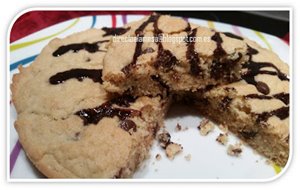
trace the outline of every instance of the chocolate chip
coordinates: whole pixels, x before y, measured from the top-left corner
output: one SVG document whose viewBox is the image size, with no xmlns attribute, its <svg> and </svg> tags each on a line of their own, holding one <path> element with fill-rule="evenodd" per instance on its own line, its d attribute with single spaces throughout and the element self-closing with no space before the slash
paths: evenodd
<svg viewBox="0 0 300 190">
<path fill-rule="evenodd" d="M 258 91 L 264 94 L 265 95 L 269 94 L 270 92 L 270 90 L 267 84 L 263 82 L 258 81 L 256 86 Z"/>
<path fill-rule="evenodd" d="M 233 38 L 239 40 L 243 40 L 243 38 L 232 33 L 228 32 L 226 32 L 222 33 L 228 37 Z"/>
<path fill-rule="evenodd" d="M 135 131 L 136 133 L 137 128 L 136 123 L 131 120 L 127 119 L 127 120 L 122 121 L 120 125 L 120 128 L 124 129 L 124 130 L 129 132 L 132 128 L 134 133 Z"/>
<path fill-rule="evenodd" d="M 118 35 L 116 36 L 124 34 L 130 29 L 130 27 L 126 28 L 120 28 L 122 27 L 118 28 L 113 28 L 103 27 L 102 30 L 105 31 L 105 34 L 103 34 L 103 37 L 111 35 L 113 36 Z"/>
</svg>

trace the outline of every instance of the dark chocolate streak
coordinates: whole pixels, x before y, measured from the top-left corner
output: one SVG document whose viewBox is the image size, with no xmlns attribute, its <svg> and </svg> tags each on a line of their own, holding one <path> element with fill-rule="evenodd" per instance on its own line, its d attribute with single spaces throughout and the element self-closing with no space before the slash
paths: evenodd
<svg viewBox="0 0 300 190">
<path fill-rule="evenodd" d="M 119 127 L 127 131 L 131 130 L 132 128 L 134 133 L 136 130 L 136 125 L 133 121 L 128 119 L 128 118 L 141 115 L 141 111 L 125 108 L 113 107 L 114 104 L 123 107 L 129 107 L 131 102 L 132 104 L 137 99 L 129 95 L 122 95 L 122 96 L 114 98 L 109 101 L 108 101 L 97 107 L 88 109 L 83 109 L 75 113 L 75 115 L 77 115 L 83 120 L 84 124 L 84 125 L 93 124 L 97 124 L 101 119 L 105 117 L 109 117 L 111 118 L 115 116 L 117 116 L 121 121 Z"/>
<path fill-rule="evenodd" d="M 81 50 L 85 50 L 89 52 L 90 53 L 94 53 L 99 51 L 103 51 L 104 50 L 99 50 L 99 48 L 98 44 L 101 43 L 109 42 L 109 40 L 102 40 L 104 41 L 99 41 L 92 43 L 86 43 L 88 42 L 81 43 L 77 43 L 66 45 L 61 46 L 55 51 L 54 51 L 52 55 L 55 57 L 58 57 L 72 50 L 75 53 Z"/>
<path fill-rule="evenodd" d="M 264 95 L 254 94 L 250 94 L 245 96 L 246 98 L 255 99 L 267 99 L 269 100 L 274 98 L 277 99 L 281 100 L 284 104 L 289 105 L 289 93 L 277 93 L 279 94 L 275 94 L 271 96 Z"/>
<path fill-rule="evenodd" d="M 103 34 L 103 37 L 108 36 L 112 35 L 110 36 L 112 36 L 125 34 L 129 29 L 130 31 L 130 27 L 126 28 L 118 27 L 120 28 L 115 28 L 103 27 L 102 30 L 105 31 L 105 34 Z"/>
<path fill-rule="evenodd" d="M 242 79 L 243 79 L 249 84 L 256 86 L 257 90 L 263 94 L 265 95 L 254 94 L 250 94 L 245 96 L 246 98 L 267 99 L 273 99 L 273 98 L 281 100 L 284 104 L 289 105 L 289 93 L 281 93 L 275 94 L 271 96 L 267 96 L 270 92 L 269 86 L 265 83 L 260 81 L 257 82 L 254 77 L 259 74 L 277 75 L 278 78 L 283 81 L 289 81 L 288 76 L 283 73 L 274 65 L 272 63 L 266 62 L 255 62 L 252 60 L 252 56 L 258 54 L 259 52 L 255 49 L 251 47 L 248 45 L 247 53 L 249 56 L 249 62 L 243 65 L 243 68 L 245 68 L 248 70 L 243 74 L 242 75 Z M 282 120 L 283 120 L 289 117 L 289 106 L 285 107 L 285 106 L 269 112 L 264 112 L 260 114 L 256 114 L 257 116 L 257 122 L 266 121 L 270 118 L 270 117 L 275 116 Z M 261 71 L 260 68 L 270 67 L 274 69 L 276 70 L 274 71 Z"/>
<path fill-rule="evenodd" d="M 200 60 L 199 55 L 195 50 L 195 41 L 188 40 L 187 47 L 187 49 L 186 56 L 190 64 L 190 73 L 195 76 L 198 76 L 201 72 L 202 74 L 202 70 L 200 66 Z M 188 36 L 189 39 L 196 37 L 197 29 L 193 29 L 191 33 Z"/>
<path fill-rule="evenodd" d="M 136 64 L 137 60 L 137 59 L 140 55 L 144 53 L 142 50 L 143 41 L 144 33 L 143 34 L 144 30 L 148 25 L 148 24 L 153 23 L 154 31 L 154 36 L 159 40 L 155 41 L 158 46 L 158 52 L 156 60 L 154 64 L 155 69 L 161 68 L 166 72 L 172 70 L 173 66 L 177 64 L 179 62 L 177 58 L 173 55 L 171 51 L 164 49 L 161 40 L 162 31 L 158 28 L 158 20 L 161 16 L 158 14 L 154 14 L 150 16 L 148 20 L 147 20 L 138 27 L 135 32 L 137 39 L 135 50 L 132 62 L 123 68 L 122 71 L 125 75 L 129 75 L 132 68 L 134 68 Z M 183 30 L 187 32 L 191 30 L 190 24 L 188 23 L 186 28 Z"/>
<path fill-rule="evenodd" d="M 65 81 L 74 78 L 78 80 L 78 81 L 82 81 L 85 78 L 89 78 L 96 82 L 102 83 L 103 82 L 101 78 L 102 76 L 102 69 L 73 69 L 62 72 L 60 72 L 50 77 L 49 80 L 50 84 L 54 85 L 63 83 Z"/>
<path fill-rule="evenodd" d="M 158 45 L 158 53 L 157 58 L 154 64 L 154 66 L 156 69 L 161 68 L 165 70 L 163 71 L 169 71 L 179 62 L 175 56 L 173 55 L 171 51 L 167 50 L 164 49 L 162 44 L 161 41 L 162 40 L 159 40 L 155 43 Z M 154 29 L 154 36 L 158 38 L 159 39 L 161 38 L 162 33 L 163 33 L 158 27 L 158 20 L 160 16 L 161 15 L 158 15 L 156 20 L 155 20 L 153 25 Z"/>
<path fill-rule="evenodd" d="M 258 53 L 258 51 L 248 45 L 248 53 L 246 53 L 250 56 L 249 61 L 249 62 L 244 64 L 243 67 L 244 68 L 248 69 L 247 70 L 246 72 L 242 74 L 242 79 L 243 79 L 249 84 L 256 86 L 257 90 L 263 94 L 266 95 L 270 93 L 270 90 L 267 84 L 263 82 L 258 82 L 255 80 L 255 76 L 259 74 L 277 75 L 279 79 L 283 81 L 285 80 L 289 81 L 288 77 L 283 73 L 274 65 L 272 63 L 266 62 L 254 62 L 252 59 L 252 55 L 254 55 Z M 266 67 L 270 67 L 275 69 L 277 71 L 262 71 L 261 68 L 265 68 Z"/>
<path fill-rule="evenodd" d="M 247 46 L 247 55 L 251 56 L 250 57 L 250 59 L 252 59 L 252 55 L 255 55 L 259 53 L 257 50 L 248 45 Z"/>
<path fill-rule="evenodd" d="M 119 108 L 113 107 L 113 104 L 117 105 L 121 107 L 129 107 L 131 103 L 135 102 L 136 98 L 129 95 L 124 95 L 119 97 L 110 100 L 97 107 L 88 109 L 82 109 L 74 114 L 77 115 L 84 121 L 84 125 L 93 124 L 97 124 L 102 118 L 107 117 L 113 118 L 112 117 L 116 116 L 122 121 L 119 127 L 127 131 L 131 130 L 132 128 L 134 133 L 136 130 L 136 126 L 134 122 L 130 120 L 127 120 L 127 118 L 135 116 L 141 116 L 141 111 L 125 108 Z M 67 71 L 58 73 L 49 78 L 49 82 L 54 85 L 63 83 L 65 81 L 72 78 L 76 78 L 77 80 L 81 81 L 85 78 L 91 78 L 94 82 L 98 82 L 102 83 L 101 77 L 102 75 L 102 70 L 92 69 L 72 69 Z"/>
<path fill-rule="evenodd" d="M 280 119 L 283 120 L 289 117 L 289 106 L 287 107 L 282 107 L 278 109 L 268 112 L 264 112 L 260 114 L 257 114 L 258 118 L 257 116 L 257 121 L 259 122 L 263 121 L 267 121 L 270 117 L 275 116 L 276 116 Z"/>
<path fill-rule="evenodd" d="M 129 75 L 132 68 L 135 67 L 137 60 L 137 59 L 142 53 L 143 36 L 144 37 L 143 31 L 147 26 L 148 24 L 154 22 L 157 18 L 158 20 L 158 15 L 152 15 L 136 29 L 135 32 L 137 39 L 135 50 L 133 57 L 133 59 L 131 63 L 127 65 L 123 68 L 121 70 L 125 75 Z"/>
<path fill-rule="evenodd" d="M 243 40 L 243 38 L 242 37 L 229 32 L 224 32 L 223 34 L 228 37 L 233 38 L 239 40 Z"/>
<path fill-rule="evenodd" d="M 215 60 L 213 60 L 211 67 L 211 75 L 214 79 L 218 80 L 222 78 L 223 78 L 227 81 L 232 82 L 237 81 L 239 77 L 232 73 L 232 70 L 237 67 L 238 64 L 242 58 L 243 57 L 241 53 L 238 53 L 238 58 L 234 60 L 228 59 L 223 57 L 227 54 L 226 52 L 223 48 L 222 46 L 223 40 L 219 32 L 215 32 L 215 34 L 210 39 L 216 42 L 216 48 L 213 53 Z M 240 40 L 240 37 L 230 33 L 222 33 L 226 36 Z"/>
<path fill-rule="evenodd" d="M 226 55 L 226 53 L 222 46 L 223 41 L 221 37 L 219 32 L 217 32 L 211 37 L 211 41 L 212 40 L 216 42 L 216 46 L 217 46 L 215 50 L 214 51 L 214 56 L 217 57 L 221 57 L 225 55 Z"/>
<path fill-rule="evenodd" d="M 287 105 L 289 105 L 289 93 L 281 93 L 273 95 L 273 97 L 280 100 L 286 104 Z"/>
<path fill-rule="evenodd" d="M 183 30 L 186 32 L 190 32 L 191 30 L 190 22 L 189 24 L 187 21 L 187 27 Z"/>
<path fill-rule="evenodd" d="M 105 117 L 109 117 L 112 118 L 115 116 L 116 116 L 122 121 L 126 120 L 128 118 L 135 116 L 140 116 L 141 114 L 141 112 L 137 110 L 120 108 L 116 108 L 111 106 L 110 102 L 107 102 L 97 107 L 88 109 L 83 109 L 75 113 L 75 115 L 77 115 L 83 120 L 84 124 L 85 125 L 92 124 L 96 124 L 102 119 Z"/>
</svg>

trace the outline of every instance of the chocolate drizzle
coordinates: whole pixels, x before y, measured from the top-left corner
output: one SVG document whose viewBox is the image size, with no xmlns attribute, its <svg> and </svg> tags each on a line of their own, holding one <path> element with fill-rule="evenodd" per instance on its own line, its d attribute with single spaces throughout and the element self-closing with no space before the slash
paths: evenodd
<svg viewBox="0 0 300 190">
<path fill-rule="evenodd" d="M 149 25 L 147 24 L 153 23 L 154 31 L 154 37 L 156 37 L 157 38 L 156 43 L 158 46 L 158 51 L 157 58 L 154 64 L 155 69 L 161 68 L 166 72 L 170 71 L 173 67 L 175 65 L 179 62 L 175 56 L 173 55 L 171 51 L 167 50 L 164 49 L 161 40 L 162 31 L 158 28 L 158 20 L 161 16 L 158 14 L 152 14 L 149 18 L 138 27 L 135 32 L 137 39 L 135 50 L 133 57 L 132 62 L 123 68 L 122 71 L 125 75 L 129 75 L 132 68 L 134 68 L 136 64 L 137 60 L 140 55 L 144 53 L 142 50 L 143 41 L 144 33 L 144 29 Z M 190 30 L 190 28 L 189 23 L 187 27 L 185 30 Z"/>
<path fill-rule="evenodd" d="M 94 82 L 98 82 L 102 84 L 102 82 L 103 82 L 101 78 L 102 76 L 102 69 L 71 69 L 71 70 L 60 72 L 50 77 L 49 80 L 50 84 L 55 85 L 60 84 L 66 81 L 67 80 L 74 78 L 78 80 L 79 81 L 83 81 L 84 78 L 89 78 L 93 80 Z"/>
<path fill-rule="evenodd" d="M 190 32 L 191 30 L 190 22 L 189 24 L 187 21 L 187 27 L 183 30 L 186 32 Z"/>
<path fill-rule="evenodd" d="M 170 71 L 179 61 L 177 59 L 172 53 L 171 51 L 163 49 L 162 45 L 160 42 L 158 45 L 158 53 L 156 61 L 155 60 L 154 66 L 156 69 L 161 68 L 166 72 Z"/>
<path fill-rule="evenodd" d="M 243 57 L 241 53 L 238 53 L 238 57 L 235 59 L 229 59 L 225 57 L 227 53 L 226 52 L 223 48 L 222 45 L 223 41 L 219 32 L 215 32 L 215 34 L 210 39 L 216 42 L 216 48 L 213 53 L 214 60 L 213 61 L 211 65 L 211 69 L 210 73 L 213 78 L 217 80 L 222 79 L 231 82 L 237 81 L 239 77 L 233 72 L 232 72 L 238 65 L 238 64 L 242 58 Z"/>
<path fill-rule="evenodd" d="M 257 114 L 258 118 L 257 116 L 257 122 L 266 121 L 271 117 L 274 116 L 278 117 L 279 119 L 283 120 L 289 117 L 289 106 L 287 107 L 282 107 L 272 111 L 268 112 L 264 112 L 260 114 Z"/>
<path fill-rule="evenodd" d="M 97 124 L 102 118 L 107 117 L 113 118 L 112 117 L 116 116 L 122 121 L 120 125 L 121 128 L 125 129 L 129 129 L 134 128 L 133 121 L 124 121 L 128 118 L 135 116 L 140 116 L 141 112 L 140 111 L 126 108 L 123 108 L 113 107 L 114 104 L 123 107 L 129 107 L 131 102 L 132 104 L 137 99 L 129 95 L 123 95 L 118 97 L 117 97 L 110 100 L 97 107 L 88 109 L 84 109 L 79 111 L 74 114 L 78 115 L 84 121 L 84 125 L 93 124 Z"/>
<path fill-rule="evenodd" d="M 289 105 L 289 93 L 281 93 L 273 95 L 273 97 L 280 100 L 287 105 Z"/>
<path fill-rule="evenodd" d="M 255 76 L 259 74 L 277 75 L 280 80 L 285 81 L 285 80 L 289 81 L 288 77 L 283 73 L 274 65 L 272 63 L 266 62 L 254 62 L 252 59 L 252 55 L 258 54 L 258 51 L 248 45 L 248 48 L 249 62 L 244 64 L 243 67 L 244 68 L 248 70 L 246 72 L 242 74 L 242 79 L 243 79 L 249 84 L 256 86 L 257 90 L 263 94 L 266 95 L 270 93 L 270 90 L 267 84 L 263 82 L 259 81 L 258 83 L 255 79 Z M 271 71 L 261 70 L 261 69 L 266 67 L 270 67 L 276 70 L 277 71 Z"/>
<path fill-rule="evenodd" d="M 252 59 L 252 55 L 255 55 L 259 53 L 257 50 L 248 45 L 247 46 L 247 55 L 251 56 L 250 57 L 250 59 Z"/>
<path fill-rule="evenodd" d="M 195 41 L 189 40 L 188 39 L 187 48 L 186 56 L 189 61 L 190 65 L 190 72 L 193 76 L 197 76 L 201 74 L 202 72 L 202 70 L 200 66 L 200 60 L 199 55 L 195 50 Z M 196 37 L 197 29 L 193 29 L 191 33 L 188 36 L 189 39 Z"/>
<path fill-rule="evenodd" d="M 243 40 L 243 38 L 242 37 L 229 32 L 224 32 L 223 34 L 228 37 L 233 38 L 239 40 Z"/>
<path fill-rule="evenodd" d="M 288 76 L 283 73 L 274 65 L 272 63 L 266 62 L 254 62 L 252 58 L 252 56 L 258 54 L 259 52 L 255 49 L 251 47 L 248 45 L 247 53 L 249 56 L 249 62 L 243 65 L 243 69 L 244 68 L 248 70 L 246 72 L 242 74 L 242 79 L 243 79 L 249 84 L 256 86 L 257 90 L 263 94 L 264 95 L 254 94 L 250 94 L 245 96 L 245 98 L 266 99 L 274 99 L 272 98 L 278 99 L 284 103 L 285 105 L 289 105 L 289 93 L 284 93 L 284 92 L 276 94 L 269 96 L 266 95 L 270 93 L 270 90 L 267 84 L 263 82 L 255 80 L 255 76 L 259 74 L 261 74 L 276 75 L 280 80 L 285 81 L 289 81 Z M 273 110 L 269 112 L 264 112 L 259 114 L 255 114 L 257 115 L 257 122 L 266 122 L 270 117 L 275 116 L 282 120 L 283 120 L 289 117 L 289 106 L 283 106 L 283 107 Z M 270 67 L 274 69 L 276 70 L 274 71 L 269 71 L 261 70 L 261 69 L 266 67 Z"/>
<path fill-rule="evenodd" d="M 131 109 L 117 108 L 111 106 L 110 102 L 107 102 L 97 107 L 88 109 L 83 109 L 75 113 L 75 115 L 77 115 L 83 120 L 84 124 L 85 125 L 92 124 L 96 124 L 102 119 L 105 117 L 109 117 L 112 118 L 116 116 L 117 117 L 122 121 L 130 117 L 136 116 L 140 116 L 141 114 L 141 112 L 136 110 Z"/>
<path fill-rule="evenodd" d="M 277 99 L 281 100 L 284 104 L 289 105 L 289 93 L 277 93 L 279 94 L 275 94 L 271 96 L 264 95 L 254 94 L 250 94 L 245 96 L 245 98 L 256 99 L 265 99 L 269 100 L 274 98 Z"/>
<path fill-rule="evenodd" d="M 112 35 L 113 36 L 125 34 L 129 29 L 130 31 L 130 27 L 126 28 L 118 27 L 120 28 L 115 28 L 103 27 L 102 30 L 105 31 L 105 35 L 104 33 L 103 36 L 104 37 Z"/>
<path fill-rule="evenodd" d="M 166 72 L 170 71 L 179 61 L 177 59 L 172 53 L 171 51 L 167 50 L 164 49 L 162 44 L 161 41 L 161 37 L 163 32 L 158 28 L 158 20 L 160 16 L 161 15 L 157 15 L 157 19 L 155 20 L 153 25 L 154 29 L 154 36 L 159 39 L 155 42 L 158 46 L 158 53 L 157 58 L 154 64 L 154 66 L 156 69 L 161 68 Z"/>
<path fill-rule="evenodd" d="M 54 51 L 52 55 L 55 57 L 58 57 L 70 51 L 74 51 L 72 52 L 76 53 L 81 50 L 85 50 L 89 52 L 90 53 L 94 53 L 99 51 L 103 51 L 104 50 L 99 50 L 99 45 L 97 44 L 106 43 L 104 42 L 109 42 L 109 40 L 102 40 L 104 41 L 99 41 L 92 43 L 86 43 L 88 42 L 81 43 L 77 43 L 66 45 L 61 46 L 55 51 Z"/>
<path fill-rule="evenodd" d="M 212 40 L 216 42 L 216 46 L 217 46 L 215 50 L 214 51 L 214 56 L 217 57 L 221 57 L 225 55 L 226 55 L 226 51 L 223 49 L 222 45 L 223 41 L 221 37 L 219 32 L 217 32 L 211 37 L 211 41 Z"/>
<path fill-rule="evenodd" d="M 141 111 L 126 108 L 112 107 L 115 105 L 122 107 L 129 107 L 131 103 L 135 102 L 136 98 L 126 94 L 124 95 L 110 100 L 95 108 L 83 109 L 76 112 L 75 115 L 78 115 L 83 121 L 85 125 L 92 124 L 96 124 L 105 117 L 109 117 L 111 118 L 115 116 L 119 118 L 123 122 L 121 122 L 119 127 L 127 131 L 131 134 L 129 131 L 132 128 L 134 133 L 136 130 L 136 126 L 134 122 L 127 119 L 134 116 L 141 116 Z M 75 78 L 79 81 L 81 81 L 85 78 L 91 78 L 94 82 L 98 82 L 102 83 L 101 77 L 102 75 L 102 69 L 72 69 L 67 71 L 58 73 L 49 78 L 49 82 L 54 85 L 63 83 L 63 82 L 72 78 Z"/>
<path fill-rule="evenodd" d="M 132 62 L 124 67 L 121 71 L 126 75 L 129 75 L 132 68 L 134 68 L 136 64 L 137 60 L 138 57 L 143 53 L 142 51 L 143 39 L 144 35 L 143 32 L 144 30 L 148 25 L 149 24 L 156 21 L 159 17 L 159 15 L 157 15 L 153 14 L 135 30 L 135 34 L 137 38 L 137 40 Z"/>
</svg>

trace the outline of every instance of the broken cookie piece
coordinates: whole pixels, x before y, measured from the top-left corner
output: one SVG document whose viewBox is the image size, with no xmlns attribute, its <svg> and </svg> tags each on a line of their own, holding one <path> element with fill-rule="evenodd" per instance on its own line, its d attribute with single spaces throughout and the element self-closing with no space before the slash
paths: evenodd
<svg viewBox="0 0 300 190">
<path fill-rule="evenodd" d="M 214 127 L 214 124 L 207 119 L 203 119 L 200 123 L 198 127 L 196 127 L 200 130 L 200 134 L 203 136 L 205 136 L 212 131 L 213 131 Z"/>
<path fill-rule="evenodd" d="M 240 144 L 235 144 L 237 145 L 229 145 L 227 150 L 227 154 L 231 156 L 239 157 L 241 155 L 242 151 L 241 146 Z"/>
<path fill-rule="evenodd" d="M 159 145 L 164 149 L 165 149 L 166 154 L 169 159 L 172 160 L 174 159 L 175 155 L 179 153 L 183 148 L 180 144 L 172 142 L 171 140 L 171 136 L 170 135 L 167 131 L 163 131 L 162 133 L 158 134 L 157 139 L 158 137 Z"/>
<path fill-rule="evenodd" d="M 167 145 L 166 149 L 166 153 L 167 157 L 171 160 L 173 160 L 175 156 L 176 155 L 181 152 L 183 148 L 180 144 L 174 143 L 169 143 L 171 144 Z"/>
<path fill-rule="evenodd" d="M 218 137 L 217 136 L 216 141 L 223 145 L 226 145 L 228 141 L 228 137 L 227 133 L 224 134 L 220 133 Z"/>
</svg>

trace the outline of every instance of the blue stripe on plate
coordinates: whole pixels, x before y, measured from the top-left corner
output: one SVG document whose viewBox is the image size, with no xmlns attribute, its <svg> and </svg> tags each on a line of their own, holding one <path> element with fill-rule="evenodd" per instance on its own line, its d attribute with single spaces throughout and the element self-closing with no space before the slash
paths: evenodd
<svg viewBox="0 0 300 190">
<path fill-rule="evenodd" d="M 31 56 L 16 62 L 11 64 L 10 67 L 10 71 L 11 71 L 17 68 L 19 64 L 20 65 L 25 65 L 29 63 L 30 63 L 35 60 L 35 58 L 39 55 L 35 55 Z"/>
<path fill-rule="evenodd" d="M 96 23 L 97 17 L 96 16 L 92 16 L 92 20 L 93 18 L 91 28 L 95 28 L 94 27 Z"/>
</svg>

